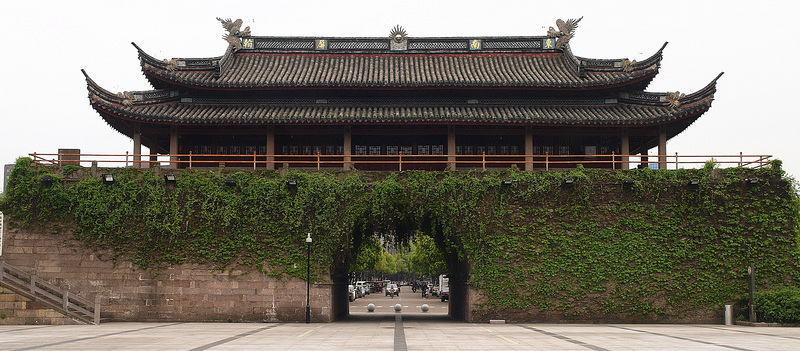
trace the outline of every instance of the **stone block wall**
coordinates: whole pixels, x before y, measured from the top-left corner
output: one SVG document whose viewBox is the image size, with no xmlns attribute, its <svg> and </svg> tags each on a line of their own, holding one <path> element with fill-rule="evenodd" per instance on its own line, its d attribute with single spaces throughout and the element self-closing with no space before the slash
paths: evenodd
<svg viewBox="0 0 800 351">
<path fill-rule="evenodd" d="M 40 324 L 45 325 L 61 325 L 82 324 L 53 310 L 43 305 L 7 289 L 0 287 L 0 325 L 19 325 L 23 324 L 30 325 Z"/>
<path fill-rule="evenodd" d="M 305 321 L 306 281 L 296 278 L 276 279 L 256 270 L 246 271 L 235 269 L 223 271 L 215 270 L 211 264 L 181 264 L 159 269 L 140 270 L 122 257 L 114 261 L 110 253 L 93 251 L 74 239 L 71 233 L 44 234 L 17 227 L 13 229 L 8 226 L 5 233 L 2 258 L 5 262 L 91 301 L 99 298 L 102 321 L 198 321 L 296 322 Z M 331 322 L 334 318 L 332 284 L 312 284 L 310 290 L 312 322 Z"/>
</svg>

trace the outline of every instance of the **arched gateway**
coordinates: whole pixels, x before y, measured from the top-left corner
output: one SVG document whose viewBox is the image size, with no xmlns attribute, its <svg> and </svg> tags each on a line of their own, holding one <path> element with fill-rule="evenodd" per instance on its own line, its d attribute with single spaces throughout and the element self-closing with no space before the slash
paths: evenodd
<svg viewBox="0 0 800 351">
<path fill-rule="evenodd" d="M 222 20 L 229 46 L 219 57 L 156 59 L 134 44 L 138 52 L 142 71 L 155 90 L 112 93 L 102 88 L 85 73 L 91 105 L 110 126 L 133 139 L 135 165 L 148 168 L 156 155 L 170 155 L 169 168 L 217 167 L 223 154 L 227 168 L 241 164 L 264 169 L 316 167 L 322 169 L 395 170 L 399 169 L 450 170 L 513 166 L 527 171 L 551 166 L 540 161 L 553 156 L 598 168 L 629 168 L 629 155 L 643 154 L 657 145 L 659 155 L 666 155 L 666 141 L 684 130 L 710 108 L 719 76 L 693 94 L 643 91 L 658 73 L 664 47 L 645 60 L 583 58 L 572 53 L 569 43 L 578 21 L 558 21 L 558 28 L 538 37 L 413 37 L 397 25 L 387 37 L 370 38 L 254 36 L 237 21 Z M 451 315 L 464 319 L 470 304 L 467 280 L 470 270 L 462 252 L 449 252 L 452 290 Z M 321 319 L 328 320 L 346 315 L 344 290 L 336 288 L 331 300 L 331 311 Z M 334 287 L 342 285 L 347 274 L 344 262 L 331 276 Z M 435 219 L 432 223 L 415 223 L 436 236 Z M 152 160 L 142 160 L 142 146 L 150 148 Z"/>
</svg>

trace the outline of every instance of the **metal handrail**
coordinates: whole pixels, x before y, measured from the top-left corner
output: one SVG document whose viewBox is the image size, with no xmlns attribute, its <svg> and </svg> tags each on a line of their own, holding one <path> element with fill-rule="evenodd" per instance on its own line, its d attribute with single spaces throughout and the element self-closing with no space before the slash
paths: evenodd
<svg viewBox="0 0 800 351">
<path fill-rule="evenodd" d="M 0 261 L 0 285 L 4 286 L 26 297 L 40 302 L 71 317 L 96 325 L 100 323 L 100 307 L 98 301 L 92 302 L 72 293 L 67 290 L 63 290 L 40 279 L 35 275 L 27 273 L 3 261 Z"/>
<path fill-rule="evenodd" d="M 683 166 L 701 165 L 710 162 L 720 165 L 729 165 L 737 167 L 762 167 L 770 163 L 771 155 L 745 155 L 741 152 L 737 155 L 662 155 L 615 154 L 599 155 L 532 155 L 482 155 L 410 155 L 399 153 L 395 155 L 324 155 L 319 153 L 311 155 L 244 154 L 240 155 L 198 154 L 129 154 L 124 154 L 74 154 L 62 153 L 52 154 L 34 153 L 30 154 L 35 163 L 44 165 L 100 163 L 111 163 L 126 167 L 138 167 L 154 163 L 174 165 L 182 165 L 190 169 L 207 165 L 231 164 L 252 166 L 253 170 L 259 166 L 288 164 L 306 166 L 314 166 L 318 169 L 329 165 L 388 164 L 397 165 L 397 169 L 402 171 L 405 165 L 423 165 L 428 164 L 449 165 L 478 165 L 484 170 L 488 166 L 537 165 L 548 170 L 553 166 L 585 164 L 606 165 L 613 169 L 620 169 L 631 164 L 656 164 L 677 169 Z"/>
</svg>

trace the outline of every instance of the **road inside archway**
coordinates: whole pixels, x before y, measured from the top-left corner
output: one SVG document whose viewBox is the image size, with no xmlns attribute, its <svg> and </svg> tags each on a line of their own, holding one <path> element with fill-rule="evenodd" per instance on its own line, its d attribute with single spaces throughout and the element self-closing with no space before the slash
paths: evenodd
<svg viewBox="0 0 800 351">
<path fill-rule="evenodd" d="M 429 307 L 429 311 L 424 314 L 435 315 L 447 315 L 449 311 L 449 301 L 441 302 L 439 298 L 431 295 L 428 299 L 423 299 L 419 290 L 415 293 L 411 292 L 411 287 L 403 286 L 399 295 L 393 298 L 387 296 L 382 292 L 372 293 L 349 303 L 349 307 L 350 315 L 357 315 L 362 316 L 372 314 L 376 314 L 395 313 L 394 306 L 401 303 L 403 314 L 423 314 L 422 310 L 421 306 L 426 303 Z M 371 303 L 375 305 L 375 312 L 369 313 L 366 307 Z"/>
</svg>

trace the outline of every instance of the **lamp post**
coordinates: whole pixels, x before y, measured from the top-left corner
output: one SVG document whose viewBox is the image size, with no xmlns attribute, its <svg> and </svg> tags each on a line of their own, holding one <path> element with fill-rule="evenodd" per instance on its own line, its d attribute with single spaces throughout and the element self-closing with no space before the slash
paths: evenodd
<svg viewBox="0 0 800 351">
<path fill-rule="evenodd" d="M 312 240 L 310 232 L 305 240 L 307 246 L 307 290 L 306 313 L 306 323 L 309 324 L 310 322 L 310 303 L 309 305 L 310 299 L 310 252 Z"/>
</svg>

